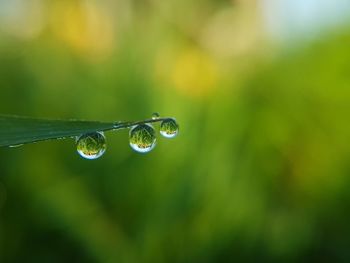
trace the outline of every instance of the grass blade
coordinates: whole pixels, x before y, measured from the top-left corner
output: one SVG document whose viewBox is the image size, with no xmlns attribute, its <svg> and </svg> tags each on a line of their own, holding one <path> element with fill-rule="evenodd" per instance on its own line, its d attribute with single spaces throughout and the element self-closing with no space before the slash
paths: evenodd
<svg viewBox="0 0 350 263">
<path fill-rule="evenodd" d="M 46 120 L 15 116 L 0 115 L 0 146 L 12 146 L 46 140 L 78 136 L 85 133 L 89 133 L 97 131 L 105 131 L 114 129 L 116 123 L 107 123 L 92 121 L 66 120 Z"/>
</svg>

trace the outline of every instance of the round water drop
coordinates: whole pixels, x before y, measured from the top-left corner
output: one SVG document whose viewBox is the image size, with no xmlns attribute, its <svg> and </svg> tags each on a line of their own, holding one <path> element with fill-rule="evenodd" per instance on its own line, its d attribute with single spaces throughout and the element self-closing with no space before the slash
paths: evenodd
<svg viewBox="0 0 350 263">
<path fill-rule="evenodd" d="M 94 132 L 92 133 L 84 134 L 80 136 L 77 140 L 77 152 L 84 158 L 92 160 L 92 159 L 96 159 L 102 156 L 106 150 L 106 140 L 104 134 L 101 132 Z"/>
<path fill-rule="evenodd" d="M 162 122 L 160 126 L 160 134 L 165 137 L 168 138 L 173 138 L 178 134 L 179 128 L 179 127 L 175 119 L 167 119 L 163 121 Z"/>
<path fill-rule="evenodd" d="M 160 116 L 161 115 L 157 112 L 156 112 L 152 114 L 152 119 L 155 120 L 159 118 Z"/>
<path fill-rule="evenodd" d="M 129 137 L 130 146 L 136 151 L 141 153 L 145 153 L 149 152 L 154 148 L 156 144 L 156 139 L 154 127 L 149 124 L 141 124 L 134 127 L 130 130 Z"/>
</svg>

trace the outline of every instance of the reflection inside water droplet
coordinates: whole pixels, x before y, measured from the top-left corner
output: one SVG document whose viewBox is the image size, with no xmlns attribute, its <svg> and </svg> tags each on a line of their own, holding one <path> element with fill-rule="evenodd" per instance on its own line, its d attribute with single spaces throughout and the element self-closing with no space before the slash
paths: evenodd
<svg viewBox="0 0 350 263">
<path fill-rule="evenodd" d="M 134 127 L 130 130 L 129 137 L 130 146 L 136 151 L 141 153 L 145 153 L 149 152 L 154 148 L 156 144 L 156 140 L 155 131 L 152 125 L 148 124 L 142 124 Z"/>
<path fill-rule="evenodd" d="M 77 140 L 77 151 L 83 158 L 90 159 L 96 159 L 102 156 L 106 150 L 106 140 L 104 134 L 101 132 L 93 132 L 95 133 L 90 133 L 81 135 Z"/>
<path fill-rule="evenodd" d="M 173 138 L 178 134 L 179 128 L 179 127 L 175 119 L 169 119 L 162 121 L 162 122 L 160 126 L 160 134 L 165 137 L 168 138 Z"/>
</svg>

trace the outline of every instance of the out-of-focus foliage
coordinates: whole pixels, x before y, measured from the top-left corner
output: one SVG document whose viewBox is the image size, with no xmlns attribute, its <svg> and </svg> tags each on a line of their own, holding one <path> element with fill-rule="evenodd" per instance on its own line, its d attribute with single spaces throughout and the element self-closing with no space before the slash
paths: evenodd
<svg viewBox="0 0 350 263">
<path fill-rule="evenodd" d="M 350 258 L 349 243 L 350 169 L 349 126 L 350 104 L 350 31 L 347 27 L 321 35 L 314 41 L 285 49 L 276 46 L 264 34 L 258 4 L 253 1 L 76 1 L 18 1 L 18 7 L 2 18 L 0 29 L 0 112 L 37 117 L 90 119 L 104 121 L 127 120 L 147 118 L 156 111 L 168 116 L 175 116 L 180 125 L 180 134 L 173 140 L 162 139 L 151 153 L 142 156 L 130 150 L 127 131 L 107 135 L 107 152 L 100 160 L 84 161 L 77 153 L 72 140 L 44 142 L 11 149 L 0 148 L 0 262 L 265 262 L 347 262 Z M 3 6 L 12 1 L 0 1 Z"/>
</svg>

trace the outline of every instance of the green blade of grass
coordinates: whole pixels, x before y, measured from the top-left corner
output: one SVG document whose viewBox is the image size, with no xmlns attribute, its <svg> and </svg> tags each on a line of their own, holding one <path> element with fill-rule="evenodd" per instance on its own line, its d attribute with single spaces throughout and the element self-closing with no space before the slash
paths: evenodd
<svg viewBox="0 0 350 263">
<path fill-rule="evenodd" d="M 82 134 L 101 131 L 111 130 L 115 128 L 115 123 L 107 123 L 92 121 L 66 120 L 46 120 L 15 116 L 0 115 L 0 146 L 13 146 L 46 140 L 78 136 Z"/>
</svg>

